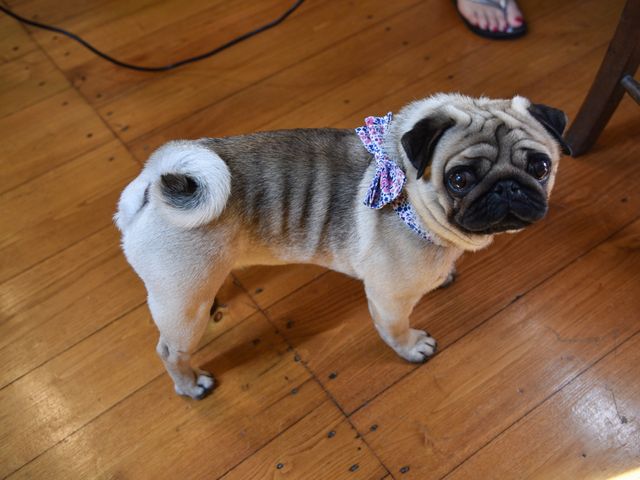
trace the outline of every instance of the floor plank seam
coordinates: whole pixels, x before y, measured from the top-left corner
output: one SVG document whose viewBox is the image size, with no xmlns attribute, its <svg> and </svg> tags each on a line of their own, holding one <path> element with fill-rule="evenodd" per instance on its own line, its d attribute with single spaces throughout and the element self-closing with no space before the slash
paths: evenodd
<svg viewBox="0 0 640 480">
<path fill-rule="evenodd" d="M 0 282 L 0 285 L 5 283 L 30 270 L 43 262 L 48 260 L 63 252 L 107 228 L 116 228 L 113 221 L 88 233 L 81 238 L 71 242 L 34 263 L 26 268 L 15 273 Z M 106 192 L 98 198 L 98 200 L 118 192 L 121 192 L 122 188 L 118 187 L 117 189 L 111 190 Z M 117 203 L 114 203 L 113 207 L 113 211 L 115 215 Z M 17 242 L 12 242 L 7 245 L 11 245 Z"/>
<path fill-rule="evenodd" d="M 61 254 L 66 251 L 72 248 L 82 242 L 86 240 L 90 237 L 99 233 L 109 228 L 112 228 L 112 225 L 107 225 L 84 237 L 71 243 L 59 250 L 47 256 L 36 263 L 30 266 L 25 269 L 20 271 L 5 279 L 0 282 L 0 286 L 15 279 L 15 278 L 28 272 L 32 270 L 41 264 L 54 257 Z"/>
<path fill-rule="evenodd" d="M 24 57 L 37 50 L 37 44 L 34 43 L 34 48 L 31 50 L 24 51 L 16 57 L 12 57 L 6 60 L 0 61 L 0 67 L 8 64 L 15 61 L 19 61 Z M 3 117 L 5 116 L 4 114 Z"/>
<path fill-rule="evenodd" d="M 57 91 L 53 91 L 45 96 L 39 97 L 31 103 L 21 104 L 21 109 L 16 111 L 7 113 L 0 115 L 0 121 L 17 113 L 18 113 L 22 110 L 25 110 L 35 106 L 39 103 L 46 101 L 57 95 L 63 94 L 66 90 L 74 89 L 72 88 L 65 76 L 65 81 L 67 82 L 67 86 Z M 0 194 L 10 191 L 16 187 L 12 187 L 8 190 L 0 192 Z M 28 180 L 30 180 L 38 177 L 33 177 Z M 22 185 L 27 182 L 22 182 L 24 183 L 18 185 Z"/>
<path fill-rule="evenodd" d="M 314 412 L 321 407 L 323 403 L 321 403 L 307 412 L 301 417 L 269 439 L 264 444 L 257 448 L 252 452 L 248 454 L 243 458 L 216 478 L 218 480 L 222 478 L 235 469 L 244 462 L 263 449 L 272 443 L 280 436 L 288 431 L 305 419 Z M 301 387 L 309 382 L 313 382 L 314 379 L 311 377 L 304 382 L 299 386 Z M 329 399 L 325 399 L 324 401 L 331 400 Z M 279 401 L 283 398 L 281 398 L 276 401 Z"/>
<path fill-rule="evenodd" d="M 84 341 L 97 334 L 115 322 L 121 319 L 135 310 L 146 304 L 146 300 L 132 307 L 103 325 L 88 334 L 47 359 L 33 367 L 31 369 L 17 377 L 5 385 L 0 387 L 0 391 L 10 386 L 35 370 L 52 361 L 69 350 L 73 348 Z"/>
<path fill-rule="evenodd" d="M 87 262 L 78 265 L 64 275 L 41 287 L 40 286 L 40 291 L 49 288 L 70 278 L 71 277 L 77 278 L 76 275 L 77 271 L 90 264 L 92 260 L 96 262 L 89 269 L 99 267 L 114 259 L 121 254 L 118 252 L 111 255 L 106 255 L 103 259 L 101 255 L 96 257 L 87 259 Z M 40 301 L 36 299 L 36 302 L 23 304 L 17 311 L 2 320 L 1 324 L 6 321 L 10 321 L 18 315 L 26 310 L 34 308 Z M 102 284 L 106 283 L 127 270 L 123 269 L 116 271 L 110 271 L 111 275 L 104 278 Z M 46 298 L 49 298 L 62 291 L 61 289 L 48 293 Z M 59 310 L 50 312 L 51 316 L 61 313 L 61 310 Z M 38 327 L 38 325 L 24 332 L 27 333 Z M 26 274 L 29 270 L 27 270 L 21 274 Z M 4 281 L 0 286 L 4 284 Z"/>
<path fill-rule="evenodd" d="M 568 380 L 542 400 L 528 410 L 520 417 L 502 430 L 459 463 L 453 468 L 437 480 L 444 480 L 452 474 L 464 464 L 485 448 L 501 437 L 504 434 L 521 422 L 525 420 L 527 416 L 533 413 L 539 408 L 562 392 L 562 390 L 570 385 L 579 378 L 608 357 L 617 351 L 628 342 L 632 341 L 636 336 L 640 334 L 640 329 L 638 329 L 621 342 L 610 349 L 592 363 L 579 372 L 572 378 Z"/>
<path fill-rule="evenodd" d="M 274 301 L 265 306 L 264 308 L 260 307 L 257 301 L 253 296 L 251 292 L 245 287 L 237 276 L 232 273 L 230 274 L 233 278 L 236 285 L 243 290 L 252 301 L 255 308 L 266 311 L 300 290 L 329 273 L 330 271 L 329 269 L 310 280 L 305 282 L 295 289 Z"/>
<path fill-rule="evenodd" d="M 58 65 L 43 46 L 35 39 L 33 35 L 29 31 L 29 35 L 31 39 L 54 67 L 67 81 L 85 103 L 97 117 L 100 121 L 113 136 L 114 138 L 108 141 L 110 141 L 114 139 L 118 141 L 138 165 L 142 164 L 133 154 L 129 147 L 120 137 L 107 121 L 105 121 L 93 104 L 90 103 L 88 97 L 77 87 L 70 80 L 66 74 Z"/>
<path fill-rule="evenodd" d="M 13 186 L 6 190 L 0 191 L 0 196 L 10 193 L 17 189 L 22 187 L 35 180 L 39 179 L 61 167 L 65 166 L 74 161 L 95 151 L 116 140 L 122 143 L 116 138 L 110 138 L 93 146 L 87 150 L 75 155 L 70 156 L 69 158 L 61 163 L 56 165 L 51 168 L 33 176 L 26 180 Z M 134 162 L 139 163 L 133 156 Z"/>
<path fill-rule="evenodd" d="M 332 401 L 335 406 L 341 413 L 344 418 L 349 424 L 353 430 L 357 433 L 357 438 L 361 440 L 388 475 L 394 478 L 390 468 L 382 461 L 382 459 L 366 440 L 362 432 L 360 432 L 352 421 L 350 417 L 331 393 L 324 385 L 308 365 L 307 362 L 300 361 L 302 364 L 324 392 L 327 397 Z"/>
<path fill-rule="evenodd" d="M 393 477 L 389 468 L 381 460 L 378 455 L 365 440 L 363 435 L 356 427 L 337 400 L 335 398 L 326 388 L 306 362 L 301 359 L 300 362 L 310 376 L 318 385 L 322 389 L 326 396 L 340 412 L 343 417 L 357 434 L 357 438 L 361 440 L 387 473 Z M 280 336 L 292 352 L 300 358 L 301 357 L 296 349 L 286 337 L 286 336 L 281 333 L 279 328 L 266 312 L 257 305 L 256 306 L 260 312 L 276 330 L 276 334 Z M 310 282 L 307 283 L 312 283 L 315 279 Z"/>
</svg>

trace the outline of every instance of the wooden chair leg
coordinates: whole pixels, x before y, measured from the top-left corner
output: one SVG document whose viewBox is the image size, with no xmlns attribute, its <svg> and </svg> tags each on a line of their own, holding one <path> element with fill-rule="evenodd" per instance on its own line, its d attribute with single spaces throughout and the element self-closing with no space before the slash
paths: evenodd
<svg viewBox="0 0 640 480">
<path fill-rule="evenodd" d="M 571 147 L 575 157 L 587 152 L 597 139 L 618 105 L 625 91 L 621 81 L 626 75 L 634 75 L 640 63 L 640 0 L 627 0 L 618 25 L 596 77 L 577 115 L 566 135 L 566 141 Z"/>
</svg>

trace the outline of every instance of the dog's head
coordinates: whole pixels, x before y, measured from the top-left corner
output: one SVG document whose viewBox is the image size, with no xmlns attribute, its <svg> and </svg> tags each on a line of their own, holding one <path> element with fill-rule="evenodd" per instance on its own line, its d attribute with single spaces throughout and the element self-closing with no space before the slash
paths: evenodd
<svg viewBox="0 0 640 480">
<path fill-rule="evenodd" d="M 458 95 L 439 95 L 411 104 L 400 112 L 394 138 L 409 178 L 407 185 L 412 203 L 419 197 L 418 202 L 440 225 L 464 238 L 471 239 L 506 231 L 517 231 L 543 218 L 547 212 L 549 195 L 553 186 L 561 152 L 569 153 L 569 147 L 561 138 L 567 121 L 564 113 L 551 107 L 531 103 L 523 97 L 516 97 L 511 100 L 474 99 Z"/>
</svg>

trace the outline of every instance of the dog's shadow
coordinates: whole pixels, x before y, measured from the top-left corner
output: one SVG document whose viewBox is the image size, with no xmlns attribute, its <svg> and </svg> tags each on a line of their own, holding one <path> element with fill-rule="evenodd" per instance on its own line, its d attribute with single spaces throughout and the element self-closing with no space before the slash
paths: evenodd
<svg viewBox="0 0 640 480">
<path fill-rule="evenodd" d="M 296 351 L 299 347 L 305 350 L 305 342 L 329 342 L 358 317 L 365 317 L 367 327 L 374 328 L 369 324 L 367 303 L 362 282 L 336 272 L 328 271 L 303 287 L 273 304 L 263 311 L 256 312 L 243 319 L 235 319 L 232 315 L 219 323 L 229 322 L 221 333 L 208 341 L 197 355 L 201 359 L 200 366 L 214 374 L 217 379 L 222 379 L 232 370 L 251 368 L 263 369 L 277 361 L 304 361 Z M 220 303 L 241 301 L 239 292 L 230 297 L 220 298 Z M 335 334 L 324 335 L 332 330 Z M 317 345 L 312 349 L 317 352 Z M 219 386 L 225 380 L 220 380 Z"/>
</svg>

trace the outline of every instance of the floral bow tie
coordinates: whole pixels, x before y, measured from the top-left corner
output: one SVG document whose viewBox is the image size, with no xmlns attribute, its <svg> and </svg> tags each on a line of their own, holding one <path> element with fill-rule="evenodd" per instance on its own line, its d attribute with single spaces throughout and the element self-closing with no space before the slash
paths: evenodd
<svg viewBox="0 0 640 480">
<path fill-rule="evenodd" d="M 367 151 L 373 155 L 376 161 L 376 171 L 364 201 L 364 205 L 374 209 L 380 209 L 389 204 L 408 227 L 424 239 L 433 243 L 433 237 L 427 230 L 422 227 L 416 214 L 403 191 L 406 180 L 406 176 L 403 170 L 393 161 L 385 150 L 384 139 L 392 120 L 392 113 L 388 112 L 384 117 L 366 117 L 364 126 L 354 129 Z"/>
</svg>

